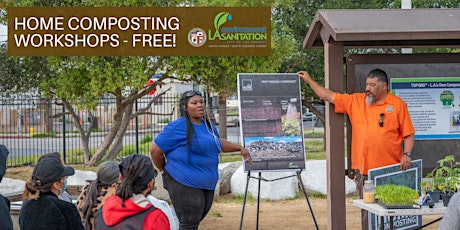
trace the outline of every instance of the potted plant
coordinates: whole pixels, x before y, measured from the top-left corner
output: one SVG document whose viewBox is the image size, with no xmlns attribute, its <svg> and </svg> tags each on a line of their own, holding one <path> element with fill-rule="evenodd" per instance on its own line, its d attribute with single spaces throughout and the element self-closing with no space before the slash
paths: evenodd
<svg viewBox="0 0 460 230">
<path fill-rule="evenodd" d="M 429 194 L 433 202 L 437 203 L 440 199 L 441 193 L 442 191 L 437 187 L 441 187 L 441 183 L 443 179 L 442 175 L 440 174 L 436 174 L 437 167 L 431 172 L 426 175 L 427 180 L 422 182 L 421 187 L 423 192 L 424 190 L 425 194 Z"/>
<path fill-rule="evenodd" d="M 428 181 L 423 181 L 421 184 L 422 192 L 423 190 L 425 194 L 430 196 L 432 201 L 436 203 L 439 202 L 440 198 L 441 192 L 435 185 L 432 179 L 434 178 L 428 178 L 428 173 L 427 175 Z"/>
<path fill-rule="evenodd" d="M 438 189 L 442 191 L 441 195 L 443 202 L 444 206 L 447 206 L 451 196 L 455 193 L 457 185 L 460 180 L 460 162 L 455 161 L 454 155 L 447 155 L 442 159 L 438 161 L 439 165 L 435 170 L 434 174 L 435 174 L 433 178 L 436 177 L 438 178 Z"/>
</svg>

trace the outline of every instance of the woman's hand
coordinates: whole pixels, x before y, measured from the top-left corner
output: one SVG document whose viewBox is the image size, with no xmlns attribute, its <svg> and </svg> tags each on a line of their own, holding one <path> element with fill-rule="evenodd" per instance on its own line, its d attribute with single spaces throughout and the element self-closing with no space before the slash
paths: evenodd
<svg viewBox="0 0 460 230">
<path fill-rule="evenodd" d="M 247 150 L 243 147 L 241 147 L 240 151 L 242 156 L 243 156 L 244 161 L 250 162 L 248 163 L 252 165 L 253 163 L 252 158 Z"/>
</svg>

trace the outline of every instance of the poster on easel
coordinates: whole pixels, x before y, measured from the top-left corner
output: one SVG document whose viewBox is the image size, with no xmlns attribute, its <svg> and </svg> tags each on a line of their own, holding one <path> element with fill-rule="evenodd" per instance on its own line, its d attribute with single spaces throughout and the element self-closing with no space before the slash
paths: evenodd
<svg viewBox="0 0 460 230">
<path fill-rule="evenodd" d="M 400 164 L 395 164 L 388 166 L 373 169 L 369 170 L 368 175 L 368 180 L 373 180 L 375 186 L 379 185 L 390 184 L 403 185 L 415 189 L 418 193 L 420 197 L 421 193 L 422 167 L 422 160 L 418 159 L 411 162 L 411 167 L 404 171 L 400 170 Z M 390 222 L 389 217 L 384 217 L 384 223 L 381 223 L 381 219 L 380 216 L 370 213 L 369 214 L 369 229 L 382 229 L 380 225 L 384 224 L 384 229 L 411 229 L 422 226 L 422 216 L 395 216 L 393 222 L 393 227 L 395 228 L 390 228 Z"/>
<path fill-rule="evenodd" d="M 306 161 L 305 157 L 301 99 L 300 88 L 300 80 L 297 74 L 260 74 L 242 73 L 237 75 L 238 87 L 239 109 L 241 129 L 241 141 L 252 157 L 253 164 L 244 161 L 244 168 L 245 172 L 252 171 L 269 171 L 300 170 L 305 169 Z"/>
</svg>

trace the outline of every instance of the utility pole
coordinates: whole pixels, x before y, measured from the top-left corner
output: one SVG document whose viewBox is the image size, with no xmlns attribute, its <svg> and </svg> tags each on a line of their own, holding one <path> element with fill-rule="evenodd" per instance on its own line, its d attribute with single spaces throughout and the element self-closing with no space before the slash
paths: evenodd
<svg viewBox="0 0 460 230">
<path fill-rule="evenodd" d="M 411 0 L 402 0 L 401 3 L 401 9 L 412 9 L 411 2 Z M 403 54 L 406 53 L 408 54 L 412 53 L 412 48 L 402 48 L 401 51 Z"/>
</svg>

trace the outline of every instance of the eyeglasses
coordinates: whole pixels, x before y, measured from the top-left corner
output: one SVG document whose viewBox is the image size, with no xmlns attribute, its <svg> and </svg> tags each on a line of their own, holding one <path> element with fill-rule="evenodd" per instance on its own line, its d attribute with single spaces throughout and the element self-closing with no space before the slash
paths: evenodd
<svg viewBox="0 0 460 230">
<path fill-rule="evenodd" d="M 191 97 L 195 95 L 203 96 L 202 95 L 200 91 L 192 90 L 190 90 L 183 93 L 183 99 L 184 97 L 186 98 Z"/>
<path fill-rule="evenodd" d="M 383 127 L 384 123 L 384 115 L 386 114 L 382 113 L 380 114 L 379 125 L 381 127 Z"/>
</svg>

